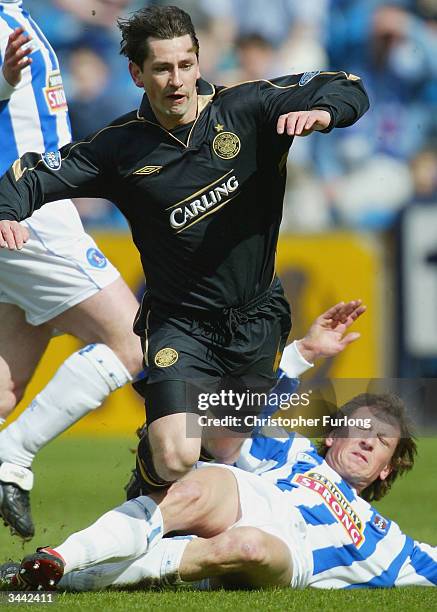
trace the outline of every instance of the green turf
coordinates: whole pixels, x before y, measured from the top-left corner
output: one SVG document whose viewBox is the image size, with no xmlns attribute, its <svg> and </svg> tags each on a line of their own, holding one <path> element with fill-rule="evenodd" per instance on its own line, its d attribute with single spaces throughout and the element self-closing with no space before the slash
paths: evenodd
<svg viewBox="0 0 437 612">
<path fill-rule="evenodd" d="M 24 545 L 16 538 L 12 538 L 6 528 L 0 528 L 0 562 L 10 558 L 17 559 L 30 552 L 38 545 L 56 545 L 72 532 L 88 525 L 101 513 L 124 500 L 122 489 L 133 463 L 133 456 L 128 450 L 135 445 L 135 439 L 80 438 L 67 436 L 55 442 L 41 452 L 34 464 L 36 483 L 32 496 L 32 504 L 37 530 L 34 540 Z M 133 610 L 137 609 L 180 610 L 280 610 L 349 609 L 358 610 L 382 608 L 387 609 L 437 609 L 437 591 L 433 589 L 411 589 L 341 592 L 306 590 L 302 591 L 280 590 L 260 592 L 229 592 L 201 593 L 188 591 L 176 592 L 129 593 L 115 592 L 59 596 L 55 606 L 40 606 L 32 604 L 31 609 Z M 414 471 L 396 484 L 385 501 L 378 504 L 381 513 L 398 522 L 404 531 L 417 539 L 437 545 L 436 509 L 437 505 L 437 439 L 421 440 L 419 457 Z M 10 609 L 23 609 L 21 605 L 14 604 Z M 5 602 L 0 600 L 0 609 L 6 609 Z"/>
</svg>

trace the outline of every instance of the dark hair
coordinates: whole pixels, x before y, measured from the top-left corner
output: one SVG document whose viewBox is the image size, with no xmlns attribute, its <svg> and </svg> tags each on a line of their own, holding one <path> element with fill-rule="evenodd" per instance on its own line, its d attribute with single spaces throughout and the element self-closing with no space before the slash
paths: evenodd
<svg viewBox="0 0 437 612">
<path fill-rule="evenodd" d="M 125 55 L 131 61 L 141 67 L 148 55 L 149 50 L 148 43 L 148 38 L 164 39 L 170 39 L 190 34 L 197 57 L 199 52 L 199 43 L 190 16 L 183 10 L 175 6 L 151 6 L 133 13 L 128 19 L 119 19 L 117 23 L 122 35 L 120 54 Z"/>
<path fill-rule="evenodd" d="M 406 412 L 404 403 L 401 398 L 394 394 L 370 394 L 364 393 L 355 397 L 340 408 L 334 418 L 351 416 L 361 407 L 369 407 L 373 414 L 382 420 L 397 425 L 400 429 L 400 437 L 390 462 L 391 471 L 385 480 L 377 479 L 359 494 L 369 502 L 380 499 L 387 494 L 397 477 L 412 469 L 417 452 L 417 448 L 414 438 L 414 430 L 413 425 Z M 324 439 L 318 446 L 319 455 L 325 457 L 329 449 Z M 336 427 L 331 430 L 331 434 L 340 431 L 342 427 Z"/>
</svg>

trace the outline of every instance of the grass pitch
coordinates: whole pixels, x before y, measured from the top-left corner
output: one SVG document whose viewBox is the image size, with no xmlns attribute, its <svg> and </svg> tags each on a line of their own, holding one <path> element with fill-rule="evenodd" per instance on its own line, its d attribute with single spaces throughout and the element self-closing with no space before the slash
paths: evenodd
<svg viewBox="0 0 437 612">
<path fill-rule="evenodd" d="M 34 541 L 23 545 L 17 537 L 11 537 L 7 528 L 0 528 L 0 561 L 19 559 L 39 546 L 58 544 L 74 531 L 86 527 L 105 511 L 123 501 L 123 486 L 126 482 L 134 461 L 129 449 L 135 446 L 135 438 L 82 438 L 67 435 L 51 444 L 40 453 L 34 465 L 36 484 L 32 496 L 32 506 L 37 529 Z M 348 610 L 400 609 L 437 610 L 437 589 L 410 588 L 406 589 L 345 592 L 279 589 L 269 591 L 237 592 L 196 592 L 187 590 L 175 592 L 113 592 L 60 595 L 54 605 L 31 604 L 31 609 L 135 610 L 139 609 L 204 611 L 231 610 L 323 610 L 327 609 Z M 437 505 L 437 439 L 425 439 L 420 442 L 417 464 L 412 473 L 395 484 L 387 499 L 377 504 L 381 513 L 398 522 L 403 530 L 416 539 L 437 545 L 436 509 Z M 9 604 L 0 598 L 0 609 L 28 609 L 29 605 Z"/>
</svg>

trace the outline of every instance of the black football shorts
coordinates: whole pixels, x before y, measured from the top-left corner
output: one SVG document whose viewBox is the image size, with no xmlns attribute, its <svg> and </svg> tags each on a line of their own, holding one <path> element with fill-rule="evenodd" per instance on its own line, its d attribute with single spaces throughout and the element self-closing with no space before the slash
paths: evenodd
<svg viewBox="0 0 437 612">
<path fill-rule="evenodd" d="M 146 297 L 136 318 L 134 330 L 141 337 L 145 364 L 148 369 L 148 376 L 133 385 L 145 400 L 147 424 L 167 415 L 183 412 L 201 414 L 208 404 L 207 398 L 214 394 L 210 412 L 217 415 L 235 414 L 236 406 L 240 405 L 239 413 L 244 410 L 258 414 L 265 405 L 256 406 L 252 399 L 262 392 L 267 393 L 275 383 L 277 368 L 291 328 L 290 308 L 279 279 L 275 277 L 269 289 L 243 306 L 226 309 L 210 316 L 192 318 L 185 313 L 162 314 L 159 308 L 151 308 Z M 246 392 L 247 402 L 242 401 Z"/>
</svg>

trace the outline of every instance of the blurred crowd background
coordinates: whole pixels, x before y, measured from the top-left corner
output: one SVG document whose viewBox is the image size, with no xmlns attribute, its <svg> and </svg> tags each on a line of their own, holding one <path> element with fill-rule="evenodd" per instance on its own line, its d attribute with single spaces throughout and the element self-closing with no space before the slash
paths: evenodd
<svg viewBox="0 0 437 612">
<path fill-rule="evenodd" d="M 75 140 L 95 131 L 117 117 L 138 107 L 143 93 L 131 83 L 125 59 L 119 53 L 119 33 L 115 21 L 148 4 L 176 4 L 191 14 L 199 38 L 202 76 L 213 83 L 226 84 L 315 70 L 343 70 L 362 76 L 371 100 L 371 110 L 352 128 L 295 139 L 288 160 L 288 178 L 279 255 L 285 260 L 278 268 L 295 311 L 294 335 L 300 332 L 313 316 L 339 298 L 363 297 L 369 305 L 359 353 L 368 357 L 370 375 L 437 376 L 437 0 L 172 0 L 25 0 L 25 4 L 52 43 L 60 59 Z M 126 221 L 113 205 L 103 200 L 76 200 L 87 230 L 128 232 Z M 110 248 L 112 238 L 106 241 L 105 249 Z"/>
<path fill-rule="evenodd" d="M 297 139 L 289 156 L 289 177 L 283 224 L 283 231 L 323 231 L 335 227 L 384 230 L 392 226 L 399 211 L 411 203 L 435 198 L 437 190 L 437 0 L 309 0 L 183 0 L 177 3 L 191 14 L 199 36 L 202 74 L 207 80 L 224 84 L 314 70 L 345 70 L 362 76 L 370 96 L 372 109 L 357 125 L 346 130 L 337 130 L 327 138 L 317 134 L 308 139 Z M 94 131 L 116 117 L 138 106 L 141 93 L 130 81 L 125 58 L 119 57 L 119 36 L 116 19 L 148 4 L 172 4 L 168 2 L 133 0 L 27 0 L 26 4 L 56 49 L 61 62 L 75 140 Z M 78 206 L 86 224 L 124 227 L 123 219 L 113 207 L 104 202 L 82 202 Z"/>
</svg>

